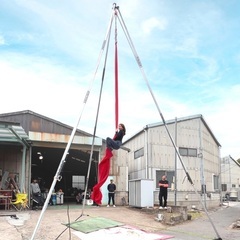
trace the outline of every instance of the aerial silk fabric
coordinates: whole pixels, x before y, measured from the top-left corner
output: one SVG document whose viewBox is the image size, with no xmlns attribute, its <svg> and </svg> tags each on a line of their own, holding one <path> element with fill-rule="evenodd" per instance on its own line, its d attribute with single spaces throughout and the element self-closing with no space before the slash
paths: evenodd
<svg viewBox="0 0 240 240">
<path fill-rule="evenodd" d="M 115 127 L 117 130 L 118 124 L 118 110 L 119 106 L 118 101 L 118 54 L 117 43 L 117 39 L 115 39 Z M 115 38 L 117 37 L 116 35 Z"/>
<path fill-rule="evenodd" d="M 105 155 L 99 164 L 98 169 L 98 183 L 93 187 L 93 191 L 91 195 L 91 199 L 97 204 L 100 205 L 102 202 L 102 198 L 101 187 L 105 182 L 107 179 L 109 175 L 110 167 L 110 160 L 113 155 L 111 150 L 107 147 L 106 150 Z M 118 61 L 117 34 L 117 10 L 115 13 L 115 40 L 115 120 L 116 130 L 118 126 L 118 99 Z M 113 139 L 114 140 L 115 140 L 116 134 L 115 135 Z"/>
<path fill-rule="evenodd" d="M 113 155 L 111 150 L 107 148 L 106 149 L 105 155 L 99 164 L 98 171 L 99 172 L 98 177 L 98 183 L 93 187 L 93 191 L 91 195 L 91 199 L 98 205 L 101 205 L 102 201 L 102 194 L 101 189 L 100 189 L 107 179 L 109 175 L 110 167 L 110 160 Z"/>
</svg>

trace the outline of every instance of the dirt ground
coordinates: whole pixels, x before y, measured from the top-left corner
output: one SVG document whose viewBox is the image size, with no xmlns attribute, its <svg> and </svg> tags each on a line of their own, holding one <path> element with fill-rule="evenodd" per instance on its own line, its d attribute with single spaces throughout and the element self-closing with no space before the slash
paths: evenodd
<svg viewBox="0 0 240 240">
<path fill-rule="evenodd" d="M 157 217 L 157 209 L 148 211 L 144 211 L 126 206 L 117 206 L 116 208 L 103 206 L 99 207 L 91 206 L 86 206 L 83 210 L 82 205 L 58 205 L 54 206 L 49 206 L 44 213 L 34 239 L 36 240 L 57 239 L 65 240 L 66 239 L 79 240 L 79 238 L 72 233 L 64 224 L 75 221 L 78 218 L 83 220 L 84 219 L 92 217 L 102 217 L 117 221 L 133 227 L 136 227 L 148 232 L 160 233 L 162 228 L 163 229 L 167 227 L 159 222 L 155 221 L 155 217 Z M 41 212 L 41 210 L 26 210 L 21 212 L 7 211 L 1 211 L 0 214 L 16 214 L 18 219 L 11 218 L 10 216 L 4 216 L 0 217 L 0 239 L 17 240 L 24 239 L 22 240 L 27 240 L 31 239 L 33 233 Z M 59 236 L 64 230 L 64 232 L 59 238 Z"/>
<path fill-rule="evenodd" d="M 103 206 L 99 207 L 91 206 L 85 206 L 84 210 L 81 205 L 71 204 L 73 205 L 62 205 L 48 206 L 47 210 L 44 212 L 42 220 L 37 230 L 34 238 L 32 238 L 35 228 L 42 210 L 32 211 L 34 210 L 27 210 L 19 212 L 0 210 L 0 239 L 13 240 L 63 240 L 93 240 L 97 239 L 114 240 L 129 240 L 164 239 L 191 240 L 216 239 L 220 239 L 233 240 L 240 239 L 240 233 L 239 228 L 235 229 L 231 227 L 239 218 L 240 202 L 230 202 L 208 212 L 217 231 L 214 231 L 213 227 L 206 215 L 203 212 L 191 221 L 186 221 L 173 226 L 165 225 L 155 219 L 162 210 L 148 208 L 139 209 L 126 206 L 117 206 L 116 208 Z M 124 225 L 143 230 L 147 232 L 147 236 L 139 238 L 139 235 L 134 232 L 133 234 L 128 232 L 123 238 L 121 234 L 106 236 L 106 231 L 111 231 L 111 229 L 105 229 L 101 238 L 99 237 L 100 231 L 94 232 L 95 238 L 86 233 L 84 237 L 80 236 L 81 232 L 66 228 L 65 224 L 69 222 L 73 222 L 78 218 L 81 220 L 100 217 L 123 223 Z M 14 215 L 15 213 L 18 219 L 14 219 L 6 215 Z M 151 234 L 158 237 L 149 237 Z"/>
</svg>

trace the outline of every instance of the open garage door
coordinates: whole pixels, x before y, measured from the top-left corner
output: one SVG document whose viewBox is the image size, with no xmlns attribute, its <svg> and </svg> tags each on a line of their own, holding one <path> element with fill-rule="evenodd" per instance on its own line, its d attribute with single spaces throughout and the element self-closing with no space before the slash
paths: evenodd
<svg viewBox="0 0 240 240">
<path fill-rule="evenodd" d="M 56 193 L 60 188 L 64 193 L 64 197 L 70 201 L 74 200 L 77 192 L 85 189 L 86 178 L 89 164 L 90 152 L 86 151 L 71 149 L 70 150 L 63 168 L 61 181 L 57 182 L 55 189 Z M 39 180 L 39 182 L 42 192 L 47 192 L 50 187 L 58 167 L 64 151 L 64 148 L 48 147 L 32 147 L 32 162 L 31 166 L 32 172 L 32 178 L 36 176 Z M 97 180 L 99 153 L 95 151 L 91 160 L 91 167 L 89 180 L 89 184 L 88 188 L 92 188 L 96 184 Z"/>
</svg>

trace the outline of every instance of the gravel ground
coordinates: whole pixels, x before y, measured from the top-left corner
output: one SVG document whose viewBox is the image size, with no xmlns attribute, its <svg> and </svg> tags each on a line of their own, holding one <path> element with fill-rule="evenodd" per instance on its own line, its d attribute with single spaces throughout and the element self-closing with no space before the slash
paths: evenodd
<svg viewBox="0 0 240 240">
<path fill-rule="evenodd" d="M 175 226 L 163 225 L 162 223 L 155 220 L 159 211 L 157 207 L 154 209 L 138 209 L 125 206 L 117 206 L 116 208 L 103 206 L 99 207 L 89 206 L 85 206 L 84 212 L 81 205 L 73 204 L 69 206 L 65 205 L 49 206 L 44 214 L 35 236 L 34 240 L 53 240 L 57 239 L 62 240 L 79 240 L 80 238 L 75 235 L 74 230 L 70 230 L 63 225 L 69 222 L 73 222 L 78 218 L 81 220 L 93 217 L 101 217 L 111 219 L 150 233 L 173 236 L 171 239 L 182 240 L 199 240 L 214 239 L 216 236 L 211 225 L 203 212 L 202 213 L 199 218 L 179 224 Z M 9 240 L 30 240 L 32 236 L 40 215 L 41 214 L 41 210 L 34 211 L 30 210 L 18 212 L 1 210 L 0 215 L 15 214 L 19 218 L 17 219 L 12 218 L 9 216 L 0 216 L 0 239 Z M 222 239 L 227 240 L 233 240 L 240 239 L 240 230 L 231 228 L 233 223 L 240 219 L 240 202 L 234 202 L 218 208 L 209 212 L 216 228 Z"/>
<path fill-rule="evenodd" d="M 69 210 L 67 205 L 59 205 L 55 206 L 49 206 L 45 212 L 34 238 L 36 240 L 56 239 L 65 229 L 66 231 L 57 239 L 65 239 L 80 240 L 68 229 L 66 230 L 65 223 L 72 222 L 78 218 L 83 219 L 91 217 L 102 217 L 117 221 L 149 232 L 159 232 L 166 227 L 165 226 L 154 220 L 156 214 L 150 214 L 147 212 L 143 212 L 127 206 L 115 207 L 117 208 L 110 207 L 108 208 L 104 206 L 99 207 L 91 206 L 85 206 L 84 212 L 81 205 L 69 205 Z M 33 233 L 41 212 L 41 210 L 28 210 L 26 211 L 17 212 L 11 211 L 1 211 L 0 214 L 15 214 L 20 219 L 15 219 L 8 216 L 0 217 L 0 239 L 15 240 L 21 240 L 19 239 L 30 240 Z"/>
</svg>

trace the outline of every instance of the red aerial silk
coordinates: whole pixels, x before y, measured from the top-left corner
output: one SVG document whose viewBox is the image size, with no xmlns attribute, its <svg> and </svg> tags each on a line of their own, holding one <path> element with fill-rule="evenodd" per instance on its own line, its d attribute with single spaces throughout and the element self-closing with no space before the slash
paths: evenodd
<svg viewBox="0 0 240 240">
<path fill-rule="evenodd" d="M 115 43 L 115 127 L 117 130 L 118 126 L 118 64 L 117 49 L 117 40 Z"/>
<path fill-rule="evenodd" d="M 117 36 L 117 21 L 115 23 L 115 127 L 117 130 L 118 126 L 118 116 L 119 118 L 118 114 L 119 110 L 117 109 L 119 109 L 118 98 L 118 50 L 117 43 L 118 45 Z M 115 14 L 116 18 L 115 19 L 117 20 L 117 13 L 115 10 Z"/>
<path fill-rule="evenodd" d="M 97 204 L 100 205 L 102 202 L 102 194 L 100 189 L 103 184 L 104 184 L 108 177 L 110 169 L 110 160 L 113 155 L 111 150 L 108 148 L 106 148 L 105 156 L 103 158 L 99 164 L 98 171 L 99 172 L 98 177 L 98 183 L 93 187 L 93 191 L 91 195 L 91 199 Z"/>
<path fill-rule="evenodd" d="M 100 205 L 102 202 L 102 194 L 100 189 L 107 179 L 109 175 L 110 167 L 110 160 L 113 155 L 111 150 L 107 148 L 106 147 L 106 151 L 105 155 L 99 164 L 98 169 L 98 183 L 93 187 L 93 191 L 91 195 L 91 199 L 97 204 Z M 118 105 L 118 57 L 117 38 L 117 24 L 115 21 L 115 124 L 116 130 L 118 127 L 118 110 L 119 112 Z M 117 12 L 115 12 L 116 18 L 117 20 Z M 115 139 L 116 135 L 113 137 L 113 141 Z"/>
</svg>

